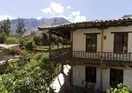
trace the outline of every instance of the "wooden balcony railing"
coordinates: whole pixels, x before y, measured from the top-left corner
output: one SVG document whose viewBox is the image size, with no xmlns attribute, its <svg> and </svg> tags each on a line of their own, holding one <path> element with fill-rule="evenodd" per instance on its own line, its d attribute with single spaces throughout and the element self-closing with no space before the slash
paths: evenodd
<svg viewBox="0 0 132 93">
<path fill-rule="evenodd" d="M 71 52 L 71 48 L 69 47 L 67 48 L 55 49 L 50 52 L 50 56 L 51 58 L 63 55 L 64 54 Z"/>
<path fill-rule="evenodd" d="M 61 61 L 62 59 L 62 61 L 67 60 L 71 60 L 72 57 L 74 59 L 78 59 L 82 60 L 80 59 L 91 60 L 100 60 L 101 58 L 101 52 L 97 52 L 93 53 L 82 51 L 73 51 L 72 53 L 71 48 L 63 48 L 61 49 L 56 49 L 51 51 L 50 54 L 51 59 L 55 59 L 56 61 L 56 59 Z M 103 60 L 108 61 L 114 61 L 121 62 L 119 61 L 125 62 L 129 62 L 131 61 L 132 63 L 132 53 L 121 53 L 107 52 L 103 52 L 103 58 L 102 56 Z"/>
<path fill-rule="evenodd" d="M 116 61 L 122 61 L 127 62 L 128 61 L 132 61 L 132 53 L 119 53 L 107 52 L 103 52 L 103 59 L 105 60 L 109 60 L 113 61 L 111 60 Z M 101 52 L 91 53 L 83 51 L 75 51 L 73 52 L 72 53 L 72 57 L 75 58 L 91 59 L 101 59 Z"/>
</svg>

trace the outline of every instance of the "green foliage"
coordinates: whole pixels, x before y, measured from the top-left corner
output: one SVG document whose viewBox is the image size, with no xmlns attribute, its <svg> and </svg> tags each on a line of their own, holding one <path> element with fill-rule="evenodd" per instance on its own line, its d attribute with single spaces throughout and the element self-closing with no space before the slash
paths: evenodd
<svg viewBox="0 0 132 93">
<path fill-rule="evenodd" d="M 131 87 L 125 86 L 121 83 L 119 84 L 118 84 L 116 88 L 111 88 L 107 90 L 107 93 L 132 93 L 132 90 L 129 88 Z"/>
<path fill-rule="evenodd" d="M 41 41 L 40 43 L 41 39 L 41 36 L 39 36 L 35 35 L 33 38 L 34 41 L 37 46 L 41 45 Z"/>
<path fill-rule="evenodd" d="M 52 62 L 50 62 L 48 58 L 43 53 L 41 54 L 39 53 L 38 55 L 25 52 L 24 51 L 21 55 L 20 59 L 21 60 L 10 63 L 8 68 L 5 74 L 1 75 L 0 78 L 0 93 L 48 93 L 50 86 L 51 83 L 55 77 L 56 76 L 58 75 L 58 70 L 60 69 L 59 64 L 55 64 Z M 54 93 L 53 91 L 52 93 Z M 36 57 L 33 57 L 34 56 Z"/>
<path fill-rule="evenodd" d="M 9 19 L 5 20 L 4 19 L 0 25 L 0 32 L 2 33 L 3 31 L 6 35 L 10 35 L 9 34 L 11 30 L 11 24 Z"/>
<path fill-rule="evenodd" d="M 46 46 L 47 44 L 48 46 L 48 35 L 45 33 L 43 33 L 41 39 L 41 44 Z"/>
<path fill-rule="evenodd" d="M 21 49 L 32 50 L 37 47 L 36 46 L 36 45 L 32 39 L 33 38 L 27 37 L 26 38 L 22 38 L 20 42 L 20 47 Z"/>
<path fill-rule="evenodd" d="M 32 41 L 27 41 L 27 43 L 25 45 L 25 49 L 28 50 L 34 50 L 32 49 L 36 48 L 36 46 L 34 42 Z"/>
<path fill-rule="evenodd" d="M 8 44 L 18 44 L 18 42 L 17 38 L 13 37 L 14 36 L 10 36 L 6 38 L 5 43 Z"/>
<path fill-rule="evenodd" d="M 17 27 L 16 32 L 19 36 L 22 36 L 26 31 L 24 22 L 22 18 L 18 18 L 18 21 L 16 27 Z"/>
<path fill-rule="evenodd" d="M 0 43 L 4 43 L 7 37 L 7 35 L 3 32 L 1 33 L 0 34 Z"/>
</svg>

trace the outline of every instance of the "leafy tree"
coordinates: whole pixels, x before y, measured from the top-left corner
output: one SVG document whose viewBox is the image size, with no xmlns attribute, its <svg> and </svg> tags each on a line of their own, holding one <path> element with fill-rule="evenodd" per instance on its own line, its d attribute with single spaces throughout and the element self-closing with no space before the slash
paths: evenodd
<svg viewBox="0 0 132 93">
<path fill-rule="evenodd" d="M 60 68 L 59 64 L 57 64 L 53 62 L 49 61 L 49 60 L 45 54 L 45 53 L 38 56 L 40 58 L 37 58 L 36 54 L 26 53 L 28 52 L 23 52 L 20 57 L 20 61 L 19 59 L 18 61 L 9 63 L 9 67 L 4 75 L 0 75 L 0 93 L 55 93 L 53 92 L 49 91 L 51 82 L 54 80 L 55 76 L 57 76 L 59 74 L 58 71 Z"/>
<path fill-rule="evenodd" d="M 1 33 L 0 34 L 0 43 L 5 43 L 5 41 L 7 37 L 7 35 L 3 32 Z"/>
<path fill-rule="evenodd" d="M 17 44 L 18 42 L 17 38 L 12 36 L 8 36 L 5 41 L 6 44 Z"/>
<path fill-rule="evenodd" d="M 45 33 L 43 33 L 41 39 L 42 45 L 48 45 L 48 35 Z"/>
<path fill-rule="evenodd" d="M 22 18 L 18 18 L 18 22 L 16 26 L 17 27 L 16 32 L 18 35 L 19 36 L 23 36 L 23 35 L 26 31 L 24 21 Z"/>
<path fill-rule="evenodd" d="M 3 20 L 1 23 L 0 30 L 0 32 L 3 32 L 7 35 L 9 35 L 11 30 L 11 24 L 9 18 L 7 20 Z"/>
<path fill-rule="evenodd" d="M 40 46 L 41 44 L 40 45 L 41 37 L 42 36 L 37 36 L 36 34 L 33 38 L 34 41 L 36 45 Z"/>
</svg>

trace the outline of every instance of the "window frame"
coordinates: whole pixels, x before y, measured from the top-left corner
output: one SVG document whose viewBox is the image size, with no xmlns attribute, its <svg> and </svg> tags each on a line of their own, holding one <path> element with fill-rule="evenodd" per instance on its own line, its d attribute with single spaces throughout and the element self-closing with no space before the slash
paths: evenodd
<svg viewBox="0 0 132 93">
<path fill-rule="evenodd" d="M 86 43 L 85 43 L 85 46 L 86 48 L 85 48 L 86 52 L 94 53 L 94 52 L 97 52 L 97 33 L 89 33 L 89 34 L 86 34 Z M 87 38 L 89 36 L 92 37 L 93 40 L 93 37 L 95 37 L 95 41 L 92 40 L 92 43 L 89 43 L 89 46 L 91 44 L 91 46 L 92 46 L 93 42 L 95 42 L 95 50 L 94 51 L 93 50 L 88 50 L 88 48 L 87 47 L 89 47 L 87 46 L 88 45 L 87 42 L 88 42 L 88 38 Z M 92 48 L 92 47 L 91 47 Z"/>
<path fill-rule="evenodd" d="M 110 80 L 109 80 L 109 84 L 110 86 L 114 86 L 114 85 L 112 85 L 112 80 L 114 82 L 116 81 L 116 79 L 118 79 L 117 83 L 123 83 L 123 78 L 124 78 L 124 71 L 122 69 L 110 69 Z M 119 74 L 120 76 L 118 76 Z M 113 78 L 113 77 L 115 77 Z M 119 79 L 120 78 L 120 80 Z M 113 74 L 113 75 L 112 74 Z M 118 77 L 119 77 L 119 78 Z M 113 79 L 113 80 L 112 79 Z"/>
<path fill-rule="evenodd" d="M 117 32 L 117 33 L 114 33 L 114 47 L 113 47 L 113 51 L 114 53 L 127 53 L 128 52 L 128 32 Z M 124 46 L 124 44 L 126 44 L 126 51 L 125 52 L 123 51 L 123 46 Z M 121 42 L 120 41 L 121 45 L 119 45 L 117 42 L 119 42 L 120 40 L 117 39 L 118 38 L 118 35 L 120 39 L 122 39 Z M 126 35 L 126 43 L 124 43 L 124 41 L 125 39 L 124 39 Z M 120 49 L 120 48 L 118 48 L 118 46 L 121 46 L 121 51 L 117 49 Z M 121 42 L 122 42 L 122 43 Z"/>
</svg>

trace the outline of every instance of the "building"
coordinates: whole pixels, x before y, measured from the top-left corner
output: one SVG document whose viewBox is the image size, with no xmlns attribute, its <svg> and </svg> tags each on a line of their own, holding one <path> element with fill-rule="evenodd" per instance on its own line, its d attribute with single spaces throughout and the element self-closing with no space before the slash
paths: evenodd
<svg viewBox="0 0 132 93">
<path fill-rule="evenodd" d="M 83 86 L 84 83 L 88 82 L 92 84 L 95 84 L 95 89 L 101 89 L 104 91 L 109 88 L 116 83 L 123 83 L 123 84 L 131 87 L 132 89 L 132 41 L 131 43 L 132 35 L 132 19 L 130 18 L 121 18 L 119 19 L 110 20 L 92 21 L 80 22 L 76 23 L 72 23 L 60 25 L 45 27 L 39 27 L 38 26 L 39 30 L 45 31 L 43 30 L 48 30 L 49 34 L 49 39 L 51 34 L 57 34 L 55 35 L 61 36 L 65 38 L 69 38 L 71 41 L 71 49 L 60 49 L 52 51 L 51 47 L 49 47 L 50 58 L 57 61 L 61 62 L 64 64 L 70 64 L 72 67 L 72 76 L 71 81 L 73 85 L 79 86 Z"/>
</svg>

